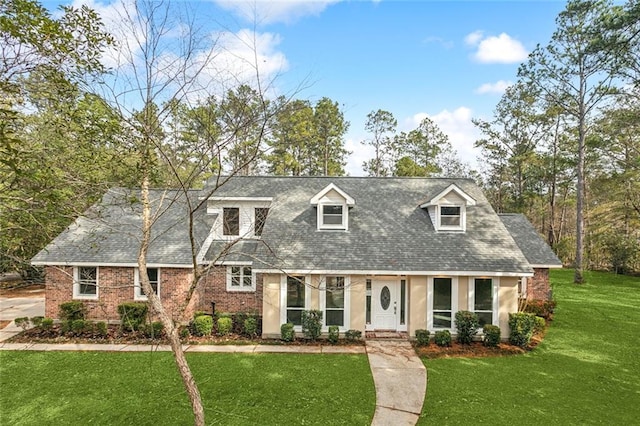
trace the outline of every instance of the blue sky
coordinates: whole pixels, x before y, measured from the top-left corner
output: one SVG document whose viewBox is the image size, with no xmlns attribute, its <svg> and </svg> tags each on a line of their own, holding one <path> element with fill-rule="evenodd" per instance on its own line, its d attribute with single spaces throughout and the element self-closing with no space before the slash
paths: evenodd
<svg viewBox="0 0 640 426">
<path fill-rule="evenodd" d="M 193 1 L 199 12 L 210 17 L 238 40 L 255 36 L 255 52 L 260 56 L 263 76 L 267 79 L 276 75 L 276 92 L 289 93 L 305 80 L 305 87 L 295 97 L 315 101 L 325 96 L 339 103 L 350 125 L 346 138 L 348 149 L 353 152 L 348 161 L 347 172 L 351 175 L 362 175 L 361 163 L 372 155 L 359 141 L 368 137 L 364 129 L 367 113 L 380 109 L 390 111 L 398 121 L 398 130 L 411 130 L 426 116 L 432 118 L 448 136 L 462 159 L 477 167 L 477 153 L 472 146 L 478 135 L 470 118 L 489 118 L 505 87 L 516 80 L 518 66 L 537 44 L 547 44 L 555 28 L 555 17 L 565 6 L 565 1 L 404 1 L 390 0 L 368 1 L 250 1 Z M 76 4 L 87 3 L 106 16 L 116 7 L 111 1 L 76 0 Z M 239 49 L 234 56 L 252 55 Z"/>
</svg>

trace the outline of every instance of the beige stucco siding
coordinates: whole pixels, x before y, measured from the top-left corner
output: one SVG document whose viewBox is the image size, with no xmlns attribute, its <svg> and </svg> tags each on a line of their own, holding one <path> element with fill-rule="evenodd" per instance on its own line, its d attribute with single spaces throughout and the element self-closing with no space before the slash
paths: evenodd
<svg viewBox="0 0 640 426">
<path fill-rule="evenodd" d="M 417 329 L 427 329 L 427 277 L 409 277 L 408 282 L 409 314 L 408 333 L 410 336 L 414 336 Z"/>
<path fill-rule="evenodd" d="M 470 278 L 465 276 L 458 277 L 458 310 L 471 310 L 471 307 L 469 305 L 469 299 L 468 295 L 469 289 L 469 282 Z"/>
<path fill-rule="evenodd" d="M 262 333 L 264 337 L 276 337 L 280 335 L 280 290 L 281 280 L 280 275 L 274 274 L 265 274 L 263 284 L 263 304 Z"/>
<path fill-rule="evenodd" d="M 508 323 L 509 317 L 509 313 L 517 312 L 518 308 L 518 277 L 503 277 L 500 279 L 499 296 L 499 325 L 501 329 L 501 337 L 504 339 L 509 337 L 509 327 Z"/>
<path fill-rule="evenodd" d="M 312 288 L 307 287 L 307 291 L 310 291 L 310 305 L 308 309 L 315 310 L 320 310 L 320 295 L 319 290 L 320 286 L 325 289 L 325 282 L 322 276 L 310 276 L 310 287 Z"/>
<path fill-rule="evenodd" d="M 350 281 L 350 320 L 348 328 L 362 331 L 364 334 L 366 319 L 366 276 L 351 276 Z"/>
</svg>

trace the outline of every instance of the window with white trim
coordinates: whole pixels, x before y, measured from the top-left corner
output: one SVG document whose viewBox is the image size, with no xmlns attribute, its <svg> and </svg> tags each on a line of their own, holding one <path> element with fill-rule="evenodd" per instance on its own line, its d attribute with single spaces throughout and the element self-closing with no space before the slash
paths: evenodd
<svg viewBox="0 0 640 426">
<path fill-rule="evenodd" d="M 464 221 L 464 206 L 454 205 L 438 205 L 438 214 L 439 230 L 464 230 L 465 226 Z"/>
<path fill-rule="evenodd" d="M 346 298 L 345 277 L 341 276 L 328 276 L 326 279 L 326 288 L 324 293 L 325 301 L 324 305 L 325 307 L 324 318 L 325 326 L 334 326 L 345 327 L 345 300 Z"/>
<path fill-rule="evenodd" d="M 470 291 L 469 298 L 471 309 L 473 312 L 477 314 L 481 328 L 486 324 L 497 324 L 497 289 L 493 278 L 474 278 L 470 286 L 469 293 Z"/>
<path fill-rule="evenodd" d="M 224 207 L 223 210 L 223 235 L 228 236 L 239 236 L 240 230 L 240 209 L 236 207 Z"/>
<path fill-rule="evenodd" d="M 256 288 L 255 283 L 255 276 L 252 272 L 252 268 L 250 266 L 242 265 L 236 266 L 227 266 L 227 283 L 226 287 L 227 291 L 255 291 Z"/>
<path fill-rule="evenodd" d="M 433 285 L 432 312 L 433 319 L 432 322 L 434 328 L 443 329 L 451 329 L 453 324 L 452 322 L 453 316 L 453 284 L 451 278 L 433 278 Z"/>
<path fill-rule="evenodd" d="M 156 295 L 160 295 L 160 272 L 159 268 L 147 268 L 147 275 L 150 283 Z M 147 296 L 144 292 L 141 284 L 139 268 L 135 268 L 134 286 L 135 290 L 134 299 L 137 300 L 147 300 Z"/>
<path fill-rule="evenodd" d="M 260 207 L 254 209 L 254 236 L 261 236 L 263 231 L 264 225 L 270 208 L 264 208 Z"/>
<path fill-rule="evenodd" d="M 305 277 L 303 276 L 286 276 L 286 315 L 285 322 L 294 324 L 294 326 L 302 326 L 302 311 L 306 309 L 307 295 Z"/>
<path fill-rule="evenodd" d="M 73 296 L 74 298 L 85 299 L 98 299 L 98 267 L 85 266 L 74 267 L 74 273 Z"/>
</svg>

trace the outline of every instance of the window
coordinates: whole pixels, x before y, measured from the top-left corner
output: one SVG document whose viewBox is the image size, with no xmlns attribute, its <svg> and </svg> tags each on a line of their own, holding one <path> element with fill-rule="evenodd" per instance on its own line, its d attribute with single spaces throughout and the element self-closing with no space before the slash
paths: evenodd
<svg viewBox="0 0 640 426">
<path fill-rule="evenodd" d="M 461 206 L 440 206 L 440 223 L 441 227 L 446 228 L 461 228 L 462 223 L 461 214 Z"/>
<path fill-rule="evenodd" d="M 400 325 L 406 325 L 406 281 L 407 280 L 403 279 L 400 282 Z"/>
<path fill-rule="evenodd" d="M 469 297 L 473 312 L 474 312 L 478 315 L 479 321 L 481 327 L 487 324 L 494 324 L 494 301 L 497 292 L 494 286 L 493 278 L 475 278 L 473 281 L 473 285 L 470 289 L 470 297 Z"/>
<path fill-rule="evenodd" d="M 453 310 L 452 301 L 453 287 L 451 278 L 433 278 L 433 308 L 432 312 L 433 318 L 433 328 L 443 328 L 448 329 L 452 328 L 452 314 Z"/>
<path fill-rule="evenodd" d="M 261 236 L 263 231 L 264 225 L 268 214 L 269 208 L 255 208 L 254 215 L 255 213 L 254 232 L 254 236 Z"/>
<path fill-rule="evenodd" d="M 74 270 L 74 285 L 73 292 L 75 298 L 96 299 L 98 298 L 98 267 L 76 267 Z"/>
<path fill-rule="evenodd" d="M 223 235 L 228 236 L 239 236 L 240 224 L 239 208 L 223 208 Z"/>
<path fill-rule="evenodd" d="M 345 278 L 340 276 L 326 277 L 325 306 L 325 326 L 339 326 L 341 327 L 345 325 Z"/>
<path fill-rule="evenodd" d="M 305 308 L 306 302 L 306 291 L 305 278 L 302 276 L 286 276 L 286 322 L 290 322 L 297 326 L 302 326 L 302 312 Z"/>
<path fill-rule="evenodd" d="M 250 266 L 227 266 L 227 291 L 255 291 L 255 280 Z"/>
<path fill-rule="evenodd" d="M 343 222 L 343 206 L 339 205 L 322 205 L 322 226 L 342 226 Z"/>
<path fill-rule="evenodd" d="M 371 324 L 371 305 L 372 283 L 371 279 L 366 279 L 366 323 L 367 325 Z"/>
<path fill-rule="evenodd" d="M 155 294 L 159 296 L 160 281 L 159 279 L 160 273 L 158 268 L 147 268 L 147 275 Z M 142 288 L 140 280 L 139 269 L 136 267 L 134 280 L 135 284 L 135 291 L 134 300 L 147 300 L 147 297 Z"/>
</svg>

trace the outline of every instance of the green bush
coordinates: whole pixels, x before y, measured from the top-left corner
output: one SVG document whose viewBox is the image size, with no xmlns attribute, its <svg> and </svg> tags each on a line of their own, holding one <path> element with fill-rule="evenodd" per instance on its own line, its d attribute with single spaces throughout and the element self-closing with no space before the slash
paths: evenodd
<svg viewBox="0 0 640 426">
<path fill-rule="evenodd" d="M 534 334 L 538 334 L 543 333 L 546 327 L 546 323 L 545 319 L 537 315 L 534 319 L 534 331 L 533 329 Z"/>
<path fill-rule="evenodd" d="M 213 320 L 212 316 L 206 315 L 202 315 L 194 318 L 192 322 L 192 326 L 193 334 L 197 336 L 207 336 L 211 334 L 213 329 Z"/>
<path fill-rule="evenodd" d="M 251 338 L 255 338 L 258 334 L 258 323 L 257 318 L 253 317 L 249 317 L 244 320 L 243 327 L 244 334 Z"/>
<path fill-rule="evenodd" d="M 501 331 L 499 327 L 495 325 L 490 324 L 486 324 L 483 328 L 484 338 L 483 342 L 484 346 L 491 347 L 496 347 L 499 345 L 501 338 Z"/>
<path fill-rule="evenodd" d="M 70 321 L 81 319 L 85 319 L 86 315 L 86 309 L 84 304 L 80 301 L 69 301 L 71 302 L 66 302 L 59 305 L 60 319 Z"/>
<path fill-rule="evenodd" d="M 524 348 L 529 344 L 535 327 L 535 317 L 534 313 L 518 312 L 509 314 L 509 323 L 510 331 L 509 342 L 514 345 Z"/>
<path fill-rule="evenodd" d="M 556 308 L 557 302 L 553 300 L 543 300 L 535 299 L 533 300 L 528 300 L 524 308 L 524 312 L 532 313 L 547 320 L 553 320 L 553 314 Z"/>
<path fill-rule="evenodd" d="M 14 321 L 15 325 L 22 328 L 23 330 L 27 330 L 29 328 L 30 324 L 29 318 L 27 317 L 17 317 L 19 318 L 15 318 Z"/>
<path fill-rule="evenodd" d="M 321 310 L 303 310 L 302 313 L 302 331 L 305 337 L 306 338 L 315 341 L 321 334 L 323 314 Z"/>
<path fill-rule="evenodd" d="M 441 330 L 436 332 L 434 336 L 434 341 L 438 346 L 445 347 L 451 346 L 451 340 L 452 342 L 451 334 L 449 330 Z"/>
<path fill-rule="evenodd" d="M 31 324 L 35 327 L 40 327 L 44 318 L 43 316 L 35 316 L 30 318 Z"/>
<path fill-rule="evenodd" d="M 430 333 L 428 330 L 424 329 L 417 329 L 415 332 L 416 341 L 418 346 L 428 346 L 429 344 L 430 337 Z"/>
<path fill-rule="evenodd" d="M 185 327 L 181 328 L 179 333 L 181 339 L 188 339 L 190 336 L 190 332 L 189 327 Z"/>
<path fill-rule="evenodd" d="M 286 342 L 291 342 L 295 339 L 294 324 L 292 323 L 286 323 L 281 325 L 281 339 Z"/>
<path fill-rule="evenodd" d="M 193 319 L 194 318 L 201 316 L 208 315 L 206 312 L 202 311 L 195 311 L 193 315 Z"/>
<path fill-rule="evenodd" d="M 230 334 L 232 330 L 233 326 L 233 323 L 232 318 L 226 317 L 222 317 L 224 318 L 218 318 L 217 323 L 217 330 L 219 335 L 221 335 L 225 336 Z"/>
<path fill-rule="evenodd" d="M 105 337 L 108 335 L 108 327 L 106 322 L 102 321 L 95 323 L 95 329 L 98 335 Z"/>
<path fill-rule="evenodd" d="M 462 310 L 455 313 L 455 324 L 457 331 L 457 341 L 462 344 L 471 344 L 479 328 L 479 320 L 476 313 L 464 310 Z"/>
<path fill-rule="evenodd" d="M 75 319 L 77 320 L 70 321 L 71 329 L 72 334 L 79 336 L 85 333 L 91 325 L 86 321 L 82 319 Z"/>
<path fill-rule="evenodd" d="M 140 329 L 146 337 L 153 339 L 160 338 L 162 337 L 164 329 L 163 323 L 159 321 L 156 321 L 149 324 L 143 325 L 140 328 Z"/>
<path fill-rule="evenodd" d="M 345 336 L 346 340 L 350 342 L 354 342 L 360 340 L 363 333 L 359 330 L 351 329 L 345 332 Z"/>
<path fill-rule="evenodd" d="M 120 317 L 121 327 L 128 331 L 136 331 L 142 325 L 146 323 L 148 308 L 147 304 L 143 302 L 126 302 L 118 305 L 117 310 Z"/>
<path fill-rule="evenodd" d="M 54 322 L 52 318 L 43 318 L 42 322 L 41 323 L 42 328 L 46 330 L 51 330 L 53 327 Z"/>
<path fill-rule="evenodd" d="M 328 329 L 328 340 L 333 344 L 334 344 L 338 343 L 339 337 L 339 327 L 334 325 L 335 326 L 329 326 Z"/>
</svg>

